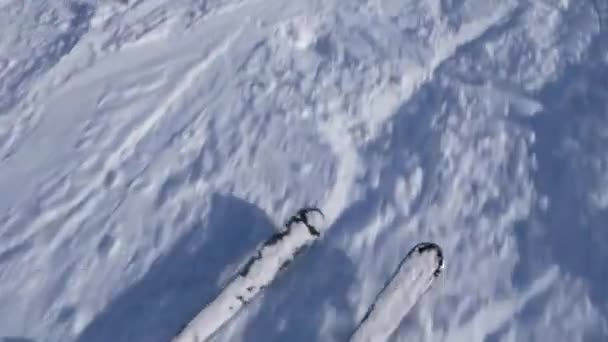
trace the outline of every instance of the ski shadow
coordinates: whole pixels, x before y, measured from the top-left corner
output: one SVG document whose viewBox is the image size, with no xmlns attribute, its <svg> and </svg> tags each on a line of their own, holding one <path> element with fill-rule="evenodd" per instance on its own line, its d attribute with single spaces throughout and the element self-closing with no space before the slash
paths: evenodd
<svg viewBox="0 0 608 342">
<path fill-rule="evenodd" d="M 589 58 L 567 68 L 556 80 L 541 91 L 539 97 L 545 107 L 545 111 L 529 119 L 526 123 L 532 128 L 537 138 L 533 150 L 539 167 L 534 177 L 534 184 L 539 193 L 547 197 L 548 203 L 546 210 L 541 207 L 537 208 L 527 220 L 519 223 L 516 230 L 521 261 L 513 272 L 513 283 L 520 287 L 526 286 L 550 264 L 558 264 L 561 270 L 584 281 L 589 287 L 591 300 L 604 317 L 608 317 L 608 291 L 606 287 L 608 280 L 608 231 L 605 226 L 608 221 L 608 209 L 600 209 L 591 204 L 591 195 L 601 188 L 601 180 L 606 172 L 606 165 L 600 163 L 608 144 L 605 132 L 608 127 L 608 66 L 605 62 L 593 60 L 594 56 L 601 56 L 601 38 L 597 37 L 589 52 Z M 541 303 L 524 308 L 522 315 L 534 315 Z"/>
<path fill-rule="evenodd" d="M 188 233 L 179 239 L 169 253 L 159 258 L 142 279 L 111 302 L 104 311 L 91 322 L 77 340 L 81 342 L 140 342 L 166 342 L 179 332 L 200 310 L 218 294 L 221 288 L 220 279 L 228 265 L 237 266 L 256 245 L 273 230 L 273 223 L 261 209 L 243 200 L 230 195 L 215 194 L 212 199 L 210 214 L 206 223 L 198 222 L 194 223 Z"/>
<path fill-rule="evenodd" d="M 0 341 L 3 342 L 34 342 L 36 341 L 31 339 L 19 337 L 0 337 Z"/>
<path fill-rule="evenodd" d="M 331 228 L 317 244 L 312 245 L 302 257 L 295 260 L 292 266 L 277 278 L 267 291 L 272 292 L 272 296 L 267 298 L 262 294 L 260 308 L 244 329 L 242 336 L 242 341 L 281 341 L 306 342 L 323 340 L 322 335 L 330 334 L 338 341 L 345 340 L 353 324 L 351 317 L 353 309 L 347 295 L 351 286 L 356 280 L 356 271 L 353 263 L 343 251 L 330 245 L 332 232 L 336 228 Z M 337 331 L 323 331 L 325 319 L 335 319 L 337 323 Z M 332 312 L 325 316 L 330 308 Z"/>
</svg>

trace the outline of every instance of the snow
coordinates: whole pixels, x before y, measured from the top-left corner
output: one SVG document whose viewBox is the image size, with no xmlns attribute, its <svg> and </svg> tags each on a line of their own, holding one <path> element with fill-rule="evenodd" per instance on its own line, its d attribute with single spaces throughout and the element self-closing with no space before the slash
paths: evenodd
<svg viewBox="0 0 608 342">
<path fill-rule="evenodd" d="M 252 253 L 300 206 L 316 205 L 325 211 L 327 224 L 323 237 L 215 334 L 212 341 L 345 341 L 411 245 L 431 240 L 442 246 L 448 268 L 401 322 L 389 341 L 603 341 L 608 339 L 608 236 L 605 227 L 608 217 L 608 6 L 605 1 L 441 0 L 300 1 L 274 0 L 107 0 L 0 0 L 0 192 L 0 326 L 0 341 L 169 341 L 212 300 Z"/>
</svg>

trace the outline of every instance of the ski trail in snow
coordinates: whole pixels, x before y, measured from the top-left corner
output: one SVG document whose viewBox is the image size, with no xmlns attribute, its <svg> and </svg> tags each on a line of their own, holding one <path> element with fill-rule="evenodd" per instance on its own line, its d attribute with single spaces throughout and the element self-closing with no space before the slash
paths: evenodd
<svg viewBox="0 0 608 342">
<path fill-rule="evenodd" d="M 74 246 L 85 245 L 95 248 L 95 239 L 113 242 L 104 229 L 111 230 L 114 224 L 109 222 L 131 189 L 131 183 L 141 166 L 140 145 L 161 128 L 163 122 L 191 99 L 190 87 L 195 87 L 210 66 L 227 51 L 242 31 L 237 29 L 209 48 L 207 55 L 178 69 L 183 73 L 171 80 L 172 86 L 150 111 L 141 110 L 142 99 L 106 99 L 120 108 L 131 109 L 127 116 L 115 109 L 107 113 L 96 107 L 95 94 L 101 94 L 92 87 L 89 94 L 76 92 L 78 106 L 64 106 L 60 104 L 51 109 L 53 115 L 62 119 L 55 126 L 51 120 L 42 123 L 41 129 L 48 130 L 45 139 L 55 143 L 50 145 L 37 137 L 4 165 L 4 171 L 12 175 L 3 181 L 6 191 L 23 185 L 7 181 L 20 174 L 31 175 L 32 189 L 24 189 L 22 201 L 16 196 L 11 208 L 5 215 L 0 235 L 0 257 L 6 261 L 12 255 L 13 263 L 0 270 L 3 276 L 12 275 L 4 288 L 16 292 L 25 293 L 23 303 L 40 303 L 36 305 L 24 305 L 23 312 L 16 312 L 17 317 L 40 317 L 53 314 L 63 306 L 70 306 L 69 282 L 85 287 L 80 280 L 87 277 L 75 275 L 88 272 L 87 267 L 98 262 L 95 252 L 90 256 L 77 253 Z M 94 134 L 76 155 L 83 158 L 63 164 L 57 161 L 48 168 L 53 149 L 66 150 L 73 146 L 63 135 L 69 131 L 62 126 L 71 121 L 84 123 L 81 112 L 94 111 L 87 133 Z M 126 89 L 132 91 L 118 95 L 150 97 L 146 91 L 161 92 L 154 87 L 166 87 L 164 77 L 152 77 L 155 81 L 151 88 L 138 87 L 140 79 L 136 77 L 133 84 L 127 84 Z M 78 333 L 90 318 L 86 303 L 75 307 L 73 333 Z M 39 281 L 31 281 L 38 270 L 52 269 L 51 275 Z M 37 284 L 53 284 L 52 296 L 45 294 Z M 42 150 L 41 157 L 29 162 L 28 155 L 36 150 Z M 100 242 L 100 259 L 109 248 L 107 243 Z M 125 83 L 124 79 L 133 78 L 133 72 L 117 83 Z M 31 283 L 30 289 L 25 289 L 19 284 Z M 133 241 L 135 234 L 129 234 L 129 240 Z M 29 268 L 17 267 L 30 264 Z M 156 72 L 148 73 L 155 76 Z"/>
<path fill-rule="evenodd" d="M 269 285 L 288 264 L 309 245 L 316 239 L 309 231 L 305 223 L 294 222 L 286 224 L 288 228 L 285 232 L 276 233 L 259 248 L 256 253 L 231 281 L 222 289 L 221 293 L 196 316 L 172 342 L 201 342 L 206 340 L 231 319 L 262 290 Z M 306 216 L 308 224 L 316 228 L 322 218 L 320 212 L 309 211 L 302 214 Z"/>
<path fill-rule="evenodd" d="M 97 206 L 98 202 L 103 200 L 106 191 L 101 190 L 109 174 L 121 169 L 122 165 L 134 154 L 139 142 L 147 135 L 171 108 L 179 102 L 182 94 L 192 83 L 196 78 L 208 68 L 210 64 L 223 54 L 240 35 L 242 31 L 238 30 L 230 36 L 219 46 L 212 50 L 210 54 L 192 67 L 183 77 L 175 88 L 149 117 L 137 127 L 133 129 L 120 145 L 113 148 L 114 152 L 107 156 L 102 167 L 96 172 L 97 176 L 89 181 L 87 186 L 82 188 L 79 193 L 63 203 L 58 204 L 52 208 L 41 213 L 32 224 L 33 225 L 25 230 L 34 234 L 47 224 L 62 217 L 67 217 L 63 229 L 66 233 L 55 237 L 53 241 L 61 241 L 63 236 L 69 236 L 83 218 L 88 217 Z M 31 236 L 26 234 L 21 240 L 28 240 Z M 70 226 L 74 229 L 65 229 Z"/>
<path fill-rule="evenodd" d="M 224 54 L 230 47 L 235 40 L 240 36 L 241 30 L 238 30 L 229 37 L 218 47 L 211 52 L 206 58 L 202 60 L 189 71 L 184 77 L 180 83 L 169 95 L 163 104 L 155 111 L 150 116 L 150 117 L 129 135 L 118 149 L 108 157 L 107 168 L 115 168 L 115 164 L 119 164 L 132 155 L 138 143 L 170 109 L 180 98 L 181 94 L 189 87 L 198 76 L 208 68 L 211 63 Z"/>
<path fill-rule="evenodd" d="M 347 127 L 339 116 L 332 122 L 320 126 L 320 131 L 324 133 L 325 137 L 331 146 L 332 151 L 339 161 L 335 184 L 334 184 L 323 205 L 328 214 L 328 221 L 333 222 L 342 211 L 350 205 L 353 193 L 352 189 L 354 184 L 362 169 L 361 161 L 350 135 L 343 127 Z"/>
<path fill-rule="evenodd" d="M 327 226 L 342 216 L 325 246 L 341 243 L 355 266 L 344 283 L 359 277 L 362 307 L 379 298 L 360 328 L 376 337 L 398 338 L 377 324 L 386 308 L 387 323 L 397 324 L 424 290 L 426 273 L 410 269 L 409 287 L 388 287 L 376 298 L 378 287 L 402 257 L 404 241 L 421 238 L 439 239 L 459 267 L 492 274 L 480 280 L 450 272 L 450 289 L 430 301 L 434 311 L 425 322 L 427 336 L 408 340 L 455 341 L 526 336 L 516 314 L 563 277 L 555 272 L 534 283 L 535 289 L 500 302 L 494 290 L 508 286 L 512 261 L 519 258 L 510 240 L 512 223 L 526 215 L 534 194 L 527 179 L 536 161 L 526 159 L 531 142 L 510 127 L 507 115 L 546 104 L 538 92 L 549 78 L 569 83 L 570 77 L 550 76 L 566 64 L 580 64 L 590 32 L 596 29 L 593 3 L 603 32 L 607 26 L 607 2 L 540 4 L 511 0 L 318 2 L 275 0 L 149 1 L 70 2 L 60 5 L 48 0 L 0 0 L 0 17 L 5 33 L 0 39 L 0 108 L 0 164 L 1 175 L 0 223 L 0 336 L 40 341 L 70 341 L 86 328 L 97 341 L 166 341 L 202 307 L 202 301 L 166 310 L 167 297 L 190 301 L 178 282 L 162 283 L 164 269 L 179 268 L 185 276 L 191 264 L 224 268 L 216 282 L 198 278 L 187 286 L 210 292 L 233 274 L 234 261 L 185 258 L 186 262 L 173 264 L 184 231 L 199 230 L 201 240 L 191 245 L 202 250 L 223 243 L 205 224 L 207 216 L 220 215 L 208 199 L 215 192 L 228 192 L 274 216 L 304 203 L 318 203 L 328 213 Z M 280 255 L 289 256 L 297 244 L 309 244 L 308 235 L 297 241 L 294 232 L 292 249 L 271 244 L 251 259 L 246 278 L 238 275 L 201 315 L 204 334 L 217 337 L 247 325 L 262 340 L 302 340 L 297 331 L 312 326 L 310 340 L 331 340 L 331 333 L 358 308 L 347 298 L 338 301 L 340 280 L 306 293 L 308 282 L 291 282 L 284 291 L 264 293 L 264 315 L 256 315 L 258 301 L 236 313 L 268 280 Z M 277 306 L 290 290 L 313 304 L 311 308 Z M 594 311 L 587 309 L 585 314 L 557 314 L 555 321 L 579 322 L 593 320 Z M 345 268 L 338 258 L 323 261 L 323 270 L 335 278 L 334 271 Z M 129 308 L 140 311 L 142 302 L 156 308 L 134 318 Z M 250 318 L 268 315 L 272 326 L 267 329 Z M 586 290 L 573 296 L 568 286 L 565 293 L 584 304 Z M 496 85 L 488 80 L 497 80 L 500 87 L 478 91 L 480 84 Z M 486 308 L 469 308 L 467 301 L 489 303 Z M 563 303 L 557 295 L 547 293 L 547 301 Z M 159 270 L 149 266 L 156 260 L 167 266 Z M 409 177 L 410 165 L 416 166 L 416 178 Z M 451 78 L 463 74 L 463 85 Z M 421 137 L 404 137 L 419 130 Z M 542 331 L 544 325 L 526 322 Z"/>
<path fill-rule="evenodd" d="M 397 328 L 405 316 L 430 287 L 443 268 L 443 258 L 441 250 L 437 245 L 429 243 L 423 243 L 414 247 L 402 261 L 396 272 L 380 292 L 355 330 L 349 341 L 354 342 L 365 342 L 386 341 Z"/>
<path fill-rule="evenodd" d="M 366 127 L 372 134 L 394 115 L 399 106 L 408 101 L 422 85 L 429 81 L 442 64 L 455 55 L 460 48 L 477 39 L 512 15 L 517 7 L 515 3 L 509 2 L 488 17 L 463 24 L 457 31 L 452 32 L 447 27 L 438 8 L 432 8 L 433 20 L 438 24 L 437 32 L 430 37 L 429 42 L 433 47 L 433 54 L 421 65 L 408 63 L 403 70 L 404 77 L 396 84 L 384 84 L 380 82 L 358 90 L 360 92 L 355 101 L 360 103 L 362 113 L 341 113 L 346 109 L 338 107 L 343 99 L 339 98 L 329 99 L 325 105 L 331 116 L 319 123 L 319 130 L 330 146 L 339 163 L 337 170 L 336 182 L 327 196 L 322 206 L 325 210 L 330 222 L 353 203 L 356 196 L 354 183 L 363 174 L 365 169 L 357 146 L 364 142 L 353 133 L 359 126 Z M 294 20 L 288 28 L 302 36 L 311 35 L 308 40 L 313 42 L 317 40 L 321 30 L 310 24 L 298 22 Z M 338 76 L 330 73 L 325 78 L 332 80 Z M 325 15 L 331 17 L 337 15 L 329 10 Z M 352 24 L 355 28 L 358 24 Z"/>
</svg>

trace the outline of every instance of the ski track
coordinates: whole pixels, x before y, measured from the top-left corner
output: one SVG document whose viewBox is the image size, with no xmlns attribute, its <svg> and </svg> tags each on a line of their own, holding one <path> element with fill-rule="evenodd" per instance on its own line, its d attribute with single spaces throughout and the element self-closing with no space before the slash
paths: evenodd
<svg viewBox="0 0 608 342">
<path fill-rule="evenodd" d="M 599 146 L 605 121 L 601 114 L 580 124 L 598 127 L 582 138 L 564 129 L 562 141 L 538 127 L 536 118 L 561 114 L 547 94 L 569 81 L 567 66 L 588 65 L 604 73 L 606 65 L 606 7 L 602 2 L 469 0 L 463 1 L 318 1 L 295 3 L 286 0 L 148 1 L 65 2 L 0 0 L 0 24 L 7 28 L 0 43 L 0 190 L 0 258 L 0 340 L 57 341 L 167 341 L 212 299 L 252 250 L 300 206 L 317 205 L 327 216 L 322 239 L 212 337 L 213 341 L 341 341 L 347 338 L 410 245 L 420 240 L 441 244 L 448 266 L 441 279 L 408 314 L 388 340 L 445 341 L 538 340 L 546 330 L 554 341 L 583 341 L 608 337 L 607 312 L 597 274 L 586 275 L 566 258 L 548 258 L 561 247 L 559 240 L 530 251 L 525 249 L 554 228 L 578 236 L 542 215 L 570 204 L 536 176 L 559 162 L 543 155 L 546 138 L 565 145 L 559 155 L 577 165 L 565 171 L 571 176 L 593 164 L 587 178 L 573 185 L 573 193 L 592 193 L 573 209 L 591 215 L 590 226 L 605 216 L 605 158 L 592 148 L 587 159 L 572 156 L 577 146 Z M 563 85 L 565 108 L 573 108 L 568 94 L 587 84 L 580 79 L 573 90 Z M 602 83 L 598 81 L 590 98 L 602 107 Z"/>
<path fill-rule="evenodd" d="M 104 185 L 117 185 L 113 179 L 118 176 L 114 174 L 115 170 L 121 170 L 129 159 L 134 155 L 134 150 L 142 138 L 146 136 L 168 111 L 173 106 L 180 101 L 182 92 L 190 86 L 193 80 L 219 55 L 230 45 L 229 40 L 209 56 L 190 68 L 176 86 L 173 92 L 169 94 L 147 118 L 130 131 L 128 136 L 117 146 L 108 146 L 112 152 L 104 158 L 105 160 L 94 173 L 88 175 L 88 184 L 66 201 L 38 215 L 31 227 L 24 227 L 24 231 L 38 232 L 44 226 L 60 217 L 64 217 L 63 229 L 66 237 L 74 234 L 73 229 L 93 212 L 105 195 Z M 76 209 L 76 213 L 70 214 Z"/>
</svg>

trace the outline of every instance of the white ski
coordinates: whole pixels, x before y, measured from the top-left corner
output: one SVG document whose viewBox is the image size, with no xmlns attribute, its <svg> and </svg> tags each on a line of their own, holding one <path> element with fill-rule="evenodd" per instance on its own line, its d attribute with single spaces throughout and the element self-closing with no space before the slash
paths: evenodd
<svg viewBox="0 0 608 342">
<path fill-rule="evenodd" d="M 433 243 L 420 243 L 413 248 L 400 263 L 397 269 L 385 286 L 379 293 L 349 339 L 352 342 L 369 342 L 386 341 L 398 327 L 405 316 L 430 287 L 434 280 L 441 272 L 444 266 L 441 248 Z"/>
<path fill-rule="evenodd" d="M 323 217 L 322 212 L 316 208 L 307 208 L 299 210 L 296 215 L 292 216 L 285 225 L 286 230 L 275 234 L 263 244 L 240 271 L 225 285 L 220 294 L 199 313 L 172 341 L 177 342 L 201 342 L 206 340 L 238 313 L 241 308 L 251 301 L 256 295 L 273 281 L 280 272 L 306 247 L 316 240 L 319 235 L 317 228 Z"/>
</svg>

